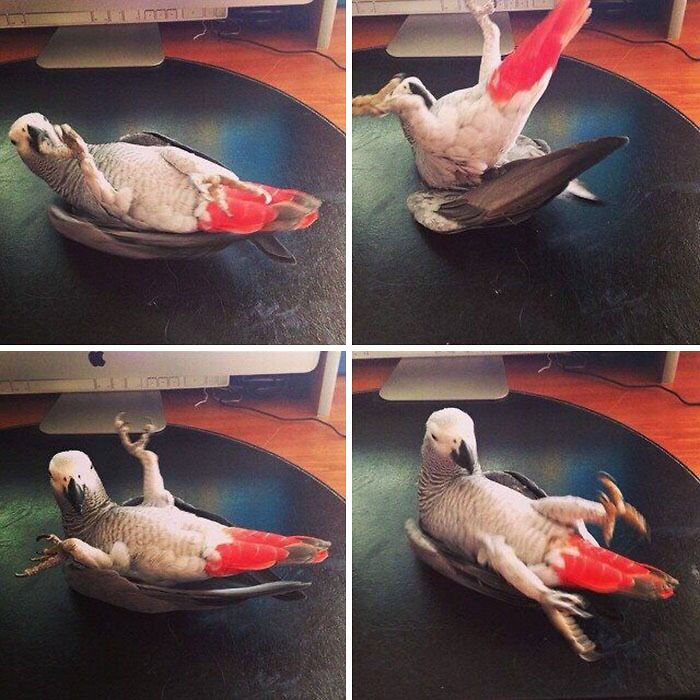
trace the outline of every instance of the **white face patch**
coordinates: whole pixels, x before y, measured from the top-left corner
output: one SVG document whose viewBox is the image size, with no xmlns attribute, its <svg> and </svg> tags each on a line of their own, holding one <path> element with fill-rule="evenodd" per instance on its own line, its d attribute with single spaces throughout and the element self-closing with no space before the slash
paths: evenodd
<svg viewBox="0 0 700 700">
<path fill-rule="evenodd" d="M 56 454 L 52 459 L 49 465 L 49 470 L 51 485 L 55 493 L 62 497 L 72 478 L 79 487 L 95 491 L 101 483 L 96 471 L 90 459 L 85 453 L 78 451 L 67 451 Z"/>
<path fill-rule="evenodd" d="M 22 116 L 13 123 L 8 134 L 10 140 L 20 156 L 28 156 L 40 153 L 46 155 L 67 150 L 61 139 L 60 128 L 50 122 L 44 115 L 37 112 L 32 112 Z"/>
<path fill-rule="evenodd" d="M 454 453 L 459 452 L 461 443 L 465 442 L 472 455 L 477 455 L 473 421 L 467 413 L 455 408 L 447 408 L 435 412 L 431 415 L 426 424 L 426 431 L 424 444 L 442 457 L 454 459 Z"/>
</svg>

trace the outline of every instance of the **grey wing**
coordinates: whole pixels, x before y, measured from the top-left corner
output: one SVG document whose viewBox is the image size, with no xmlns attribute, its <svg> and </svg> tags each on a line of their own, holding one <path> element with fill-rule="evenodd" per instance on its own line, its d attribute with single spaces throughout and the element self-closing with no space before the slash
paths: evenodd
<svg viewBox="0 0 700 700">
<path fill-rule="evenodd" d="M 534 158 L 546 155 L 552 152 L 551 148 L 544 140 L 531 138 L 521 133 L 517 138 L 515 143 L 507 153 L 504 158 L 504 162 L 509 162 L 526 158 Z"/>
<path fill-rule="evenodd" d="M 110 604 L 140 612 L 153 613 L 226 607 L 252 598 L 271 596 L 287 600 L 293 600 L 305 597 L 301 590 L 312 584 L 298 581 L 275 581 L 254 585 L 215 589 L 199 589 L 155 586 L 128 579 L 113 570 L 97 569 L 89 569 L 70 563 L 64 566 L 66 580 L 72 589 L 82 594 Z"/>
<path fill-rule="evenodd" d="M 173 146 L 206 160 L 222 168 L 226 169 L 225 165 L 212 157 L 174 139 L 154 131 L 144 131 L 133 134 L 128 134 L 120 138 L 120 142 L 146 146 Z M 256 248 L 274 260 L 285 263 L 296 264 L 296 260 L 293 254 L 277 239 L 270 232 L 260 236 L 253 236 L 248 239 Z"/>
<path fill-rule="evenodd" d="M 515 471 L 506 470 L 504 471 L 492 471 L 484 472 L 484 476 L 495 482 L 502 484 L 526 496 L 531 499 L 539 499 L 547 496 L 547 493 L 533 481 L 527 477 Z"/>
<path fill-rule="evenodd" d="M 416 555 L 427 565 L 459 584 L 467 588 L 512 604 L 534 607 L 536 603 L 523 595 L 508 583 L 497 573 L 447 548 L 443 543 L 429 535 L 413 520 L 408 520 L 405 524 L 405 531 L 411 547 Z"/>
<path fill-rule="evenodd" d="M 119 140 L 121 142 L 147 146 L 157 146 L 161 147 L 168 146 L 173 146 L 211 162 L 223 168 L 227 169 L 225 165 L 210 156 L 199 151 L 172 138 L 154 131 L 145 131 L 122 136 Z"/>
<path fill-rule="evenodd" d="M 420 191 L 408 196 L 407 206 L 417 221 L 431 230 L 443 233 L 454 233 L 472 229 L 516 224 L 530 217 L 534 212 L 566 189 L 570 182 L 581 173 L 594 165 L 628 142 L 627 137 L 604 137 L 558 150 L 543 156 L 512 161 L 499 168 L 487 172 L 479 186 L 466 190 L 440 190 Z"/>
</svg>

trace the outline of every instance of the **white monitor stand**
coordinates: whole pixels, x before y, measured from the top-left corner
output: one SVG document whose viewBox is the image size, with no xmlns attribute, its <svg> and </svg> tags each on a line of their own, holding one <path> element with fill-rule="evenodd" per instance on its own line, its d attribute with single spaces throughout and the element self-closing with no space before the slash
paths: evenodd
<svg viewBox="0 0 700 700">
<path fill-rule="evenodd" d="M 57 29 L 44 49 L 37 59 L 37 64 L 43 68 L 106 68 L 129 67 L 152 67 L 161 64 L 164 58 L 159 27 L 157 23 L 144 23 L 140 24 L 110 24 L 86 26 L 70 26 Z"/>
<path fill-rule="evenodd" d="M 418 357 L 401 359 L 392 374 L 379 391 L 383 399 L 391 401 L 405 401 L 434 400 L 438 401 L 489 400 L 501 399 L 507 396 L 509 392 L 502 355 L 474 355 L 469 356 Z"/>
<path fill-rule="evenodd" d="M 474 17 L 467 12 L 454 14 L 410 14 L 386 49 L 392 57 L 402 58 L 425 57 L 449 57 L 482 56 L 483 34 Z M 491 17 L 501 30 L 501 52 L 503 56 L 510 53 L 515 49 L 508 12 L 496 12 Z"/>
<path fill-rule="evenodd" d="M 65 393 L 61 395 L 40 424 L 40 431 L 49 434 L 106 434 L 115 432 L 114 421 L 116 415 L 123 412 L 125 420 L 133 433 L 144 432 L 146 424 L 153 424 L 156 432 L 164 429 L 166 425 L 160 390 L 148 391 Z"/>
</svg>

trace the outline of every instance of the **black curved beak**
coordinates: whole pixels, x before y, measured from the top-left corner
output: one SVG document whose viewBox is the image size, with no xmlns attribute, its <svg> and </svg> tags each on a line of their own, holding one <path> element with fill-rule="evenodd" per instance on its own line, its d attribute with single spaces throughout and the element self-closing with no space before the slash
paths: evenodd
<svg viewBox="0 0 700 700">
<path fill-rule="evenodd" d="M 452 451 L 452 458 L 459 466 L 465 469 L 470 473 L 473 472 L 476 462 L 475 455 L 474 457 L 468 448 L 465 441 L 462 440 L 458 450 L 456 449 Z"/>
<path fill-rule="evenodd" d="M 85 496 L 84 489 L 77 484 L 75 480 L 71 478 L 68 484 L 64 489 L 64 494 L 77 513 L 81 512 Z"/>
<path fill-rule="evenodd" d="M 39 147 L 40 143 L 44 140 L 50 140 L 48 134 L 45 130 L 32 125 L 28 125 L 27 128 L 29 139 L 30 146 L 37 152 L 40 152 Z"/>
</svg>

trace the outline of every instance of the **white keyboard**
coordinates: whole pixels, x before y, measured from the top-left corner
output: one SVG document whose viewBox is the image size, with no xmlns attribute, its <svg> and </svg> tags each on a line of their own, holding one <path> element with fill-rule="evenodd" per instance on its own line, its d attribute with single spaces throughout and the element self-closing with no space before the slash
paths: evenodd
<svg viewBox="0 0 700 700">
<path fill-rule="evenodd" d="M 13 380 L 0 380 L 0 394 L 20 394 L 74 392 L 127 391 L 180 389 L 210 387 L 214 386 L 223 387 L 229 385 L 229 375 L 196 375 L 194 376 L 154 376 L 141 378 L 111 377 L 87 379 Z"/>
<path fill-rule="evenodd" d="M 379 15 L 398 14 L 429 14 L 458 13 L 466 11 L 463 2 L 459 0 L 352 0 L 353 15 L 368 15 L 375 14 Z M 554 5 L 554 0 L 496 0 L 496 11 L 513 11 L 544 10 L 551 9 Z"/>
<path fill-rule="evenodd" d="M 96 24 L 112 24 L 179 21 L 215 19 L 225 19 L 227 15 L 227 7 L 205 7 L 197 8 L 159 9 L 155 10 L 123 9 L 65 12 L 31 12 L 4 14 L 0 14 L 0 27 L 59 26 L 87 25 Z"/>
</svg>

